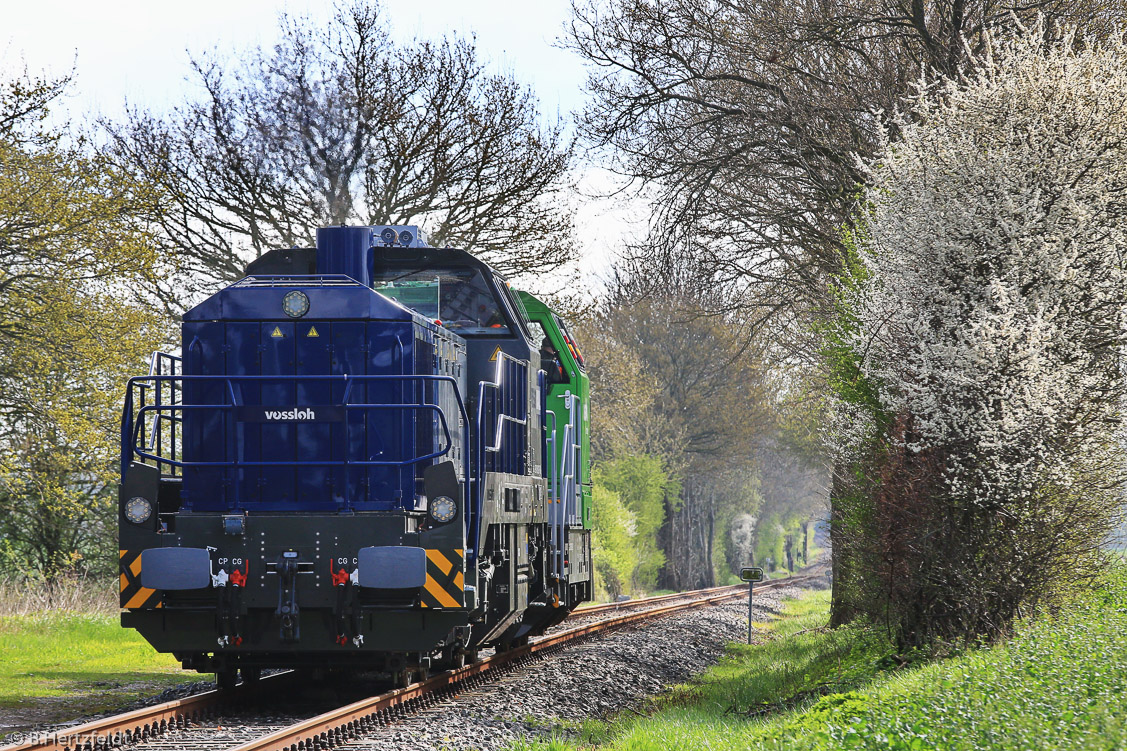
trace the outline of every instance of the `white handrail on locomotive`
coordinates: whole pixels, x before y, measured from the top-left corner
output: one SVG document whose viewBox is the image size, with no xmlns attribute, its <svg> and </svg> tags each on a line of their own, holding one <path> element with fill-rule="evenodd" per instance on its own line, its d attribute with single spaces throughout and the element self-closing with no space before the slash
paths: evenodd
<svg viewBox="0 0 1127 751">
<path fill-rule="evenodd" d="M 547 438 L 550 469 L 548 473 L 549 519 L 555 550 L 553 573 L 559 581 L 566 575 L 565 564 L 566 526 L 578 525 L 577 510 L 577 486 L 576 477 L 581 445 L 576 439 L 580 434 L 578 405 L 580 398 L 569 390 L 563 395 L 565 409 L 569 410 L 569 422 L 565 425 L 562 438 L 558 440 L 557 436 L 559 431 L 554 412 L 546 411 L 552 422 L 552 428 Z M 571 450 L 565 450 L 560 461 L 558 449 L 561 445 Z"/>
<path fill-rule="evenodd" d="M 508 360 L 519 366 L 525 363 L 499 350 L 496 354 L 497 358 L 495 382 L 483 381 L 479 383 L 479 401 L 478 408 L 480 416 L 483 407 L 485 387 L 498 388 L 504 385 L 504 374 L 502 368 L 502 359 Z M 491 453 L 499 452 L 502 446 L 504 434 L 502 427 L 505 422 L 509 422 L 527 427 L 527 417 L 519 418 L 502 413 L 498 415 L 495 430 L 497 438 L 496 444 L 491 444 L 483 446 L 484 451 Z M 483 417 L 479 417 L 479 425 L 482 424 Z"/>
<path fill-rule="evenodd" d="M 528 420 L 527 415 L 523 418 L 501 412 L 498 416 L 495 428 L 496 443 L 487 443 L 485 429 L 485 393 L 487 388 L 499 390 L 505 385 L 503 362 L 508 361 L 517 366 L 524 366 L 522 361 L 498 349 L 494 355 L 496 361 L 494 381 L 479 381 L 476 424 L 478 431 L 477 439 L 478 451 L 477 461 L 478 469 L 477 476 L 469 479 L 477 485 L 473 497 L 478 498 L 479 502 L 474 510 L 475 517 L 471 532 L 467 537 L 467 560 L 477 561 L 480 526 L 481 501 L 483 501 L 485 470 L 485 453 L 499 453 L 503 445 L 504 435 L 503 425 L 507 422 L 527 427 Z"/>
</svg>

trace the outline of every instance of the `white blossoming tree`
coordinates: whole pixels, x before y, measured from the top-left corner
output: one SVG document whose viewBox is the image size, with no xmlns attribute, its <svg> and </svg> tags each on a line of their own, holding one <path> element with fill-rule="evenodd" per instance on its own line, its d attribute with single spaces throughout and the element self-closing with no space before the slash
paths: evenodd
<svg viewBox="0 0 1127 751">
<path fill-rule="evenodd" d="M 843 461 L 858 471 L 838 474 L 839 519 L 860 607 L 889 620 L 906 644 L 1002 633 L 1022 610 L 1050 598 L 1058 585 L 1092 573 L 1121 503 L 1124 455 L 1120 432 L 1124 400 L 1123 347 L 1127 274 L 1127 53 L 1121 38 L 1092 46 L 1066 32 L 1034 27 L 1011 41 L 994 40 L 972 75 L 921 92 L 867 170 L 864 229 L 856 242 L 855 273 L 845 288 L 835 368 L 846 429 L 837 433 Z"/>
</svg>

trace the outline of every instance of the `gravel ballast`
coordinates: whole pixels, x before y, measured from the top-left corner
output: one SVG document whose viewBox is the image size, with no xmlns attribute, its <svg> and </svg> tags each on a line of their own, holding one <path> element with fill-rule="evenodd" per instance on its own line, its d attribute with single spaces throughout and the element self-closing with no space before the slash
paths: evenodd
<svg viewBox="0 0 1127 751">
<path fill-rule="evenodd" d="M 747 637 L 747 600 L 734 600 L 728 603 L 667 616 L 655 621 L 601 635 L 520 668 L 498 680 L 452 697 L 437 705 L 340 747 L 359 751 L 389 751 L 393 749 L 501 749 L 520 738 L 545 740 L 574 733 L 577 722 L 588 718 L 604 718 L 637 704 L 642 698 L 658 694 L 671 685 L 685 681 L 719 660 L 727 643 Z M 755 618 L 762 621 L 779 612 L 781 600 L 801 593 L 797 587 L 786 587 L 755 594 Z"/>
</svg>

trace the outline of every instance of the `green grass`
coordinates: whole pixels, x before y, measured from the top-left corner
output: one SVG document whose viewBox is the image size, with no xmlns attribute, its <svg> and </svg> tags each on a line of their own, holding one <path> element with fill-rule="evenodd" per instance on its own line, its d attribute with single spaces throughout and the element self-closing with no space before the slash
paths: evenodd
<svg viewBox="0 0 1127 751">
<path fill-rule="evenodd" d="M 1127 749 L 1127 572 L 1116 571 L 1101 592 L 1083 599 L 1055 618 L 1046 617 L 1021 626 L 1013 639 L 1001 646 L 971 650 L 948 659 L 902 668 L 880 636 L 857 629 L 825 631 L 827 596 L 819 594 L 790 605 L 787 617 L 772 628 L 773 639 L 760 646 L 733 645 L 727 658 L 696 683 L 676 689 L 650 703 L 644 718 L 630 713 L 611 723 L 586 722 L 580 745 L 618 751 L 692 749 L 815 749 L 945 750 L 998 749 Z M 525 747 L 563 751 L 577 746 L 558 741 Z"/>
<path fill-rule="evenodd" d="M 158 693 L 166 687 L 193 680 L 195 675 L 184 672 L 170 655 L 158 654 L 134 631 L 121 628 L 117 614 L 83 613 L 49 611 L 35 614 L 0 616 L 0 728 L 64 721 L 78 716 L 122 706 L 138 698 Z"/>
</svg>

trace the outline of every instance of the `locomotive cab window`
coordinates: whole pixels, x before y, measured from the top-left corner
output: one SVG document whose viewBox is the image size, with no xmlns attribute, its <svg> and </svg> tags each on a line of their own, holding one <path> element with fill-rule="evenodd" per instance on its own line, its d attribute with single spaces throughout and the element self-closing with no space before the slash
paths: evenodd
<svg viewBox="0 0 1127 751">
<path fill-rule="evenodd" d="M 525 337 L 531 340 L 532 332 L 527 326 L 528 314 L 518 297 L 513 294 L 510 285 L 500 274 L 494 273 L 495 284 L 501 295 L 502 301 L 506 306 L 512 318 L 518 325 Z"/>
<path fill-rule="evenodd" d="M 463 336 L 494 336 L 511 334 L 505 314 L 479 270 L 471 268 L 430 268 L 422 269 L 384 268 L 373 271 L 372 289 L 437 322 Z"/>
<path fill-rule="evenodd" d="M 540 321 L 530 319 L 528 322 L 528 328 L 534 342 L 542 343 L 545 340 L 551 341 L 543 325 Z"/>
<path fill-rule="evenodd" d="M 546 380 L 549 385 L 569 383 L 570 379 L 555 343 L 552 340 L 544 326 L 540 321 L 530 319 L 528 323 L 529 329 L 534 341 L 539 343 L 539 368 L 546 373 Z"/>
<path fill-rule="evenodd" d="M 586 371 L 585 360 L 575 341 L 563 320 L 557 316 L 553 316 L 564 338 L 565 343 L 573 357 L 577 366 L 582 370 Z"/>
</svg>

